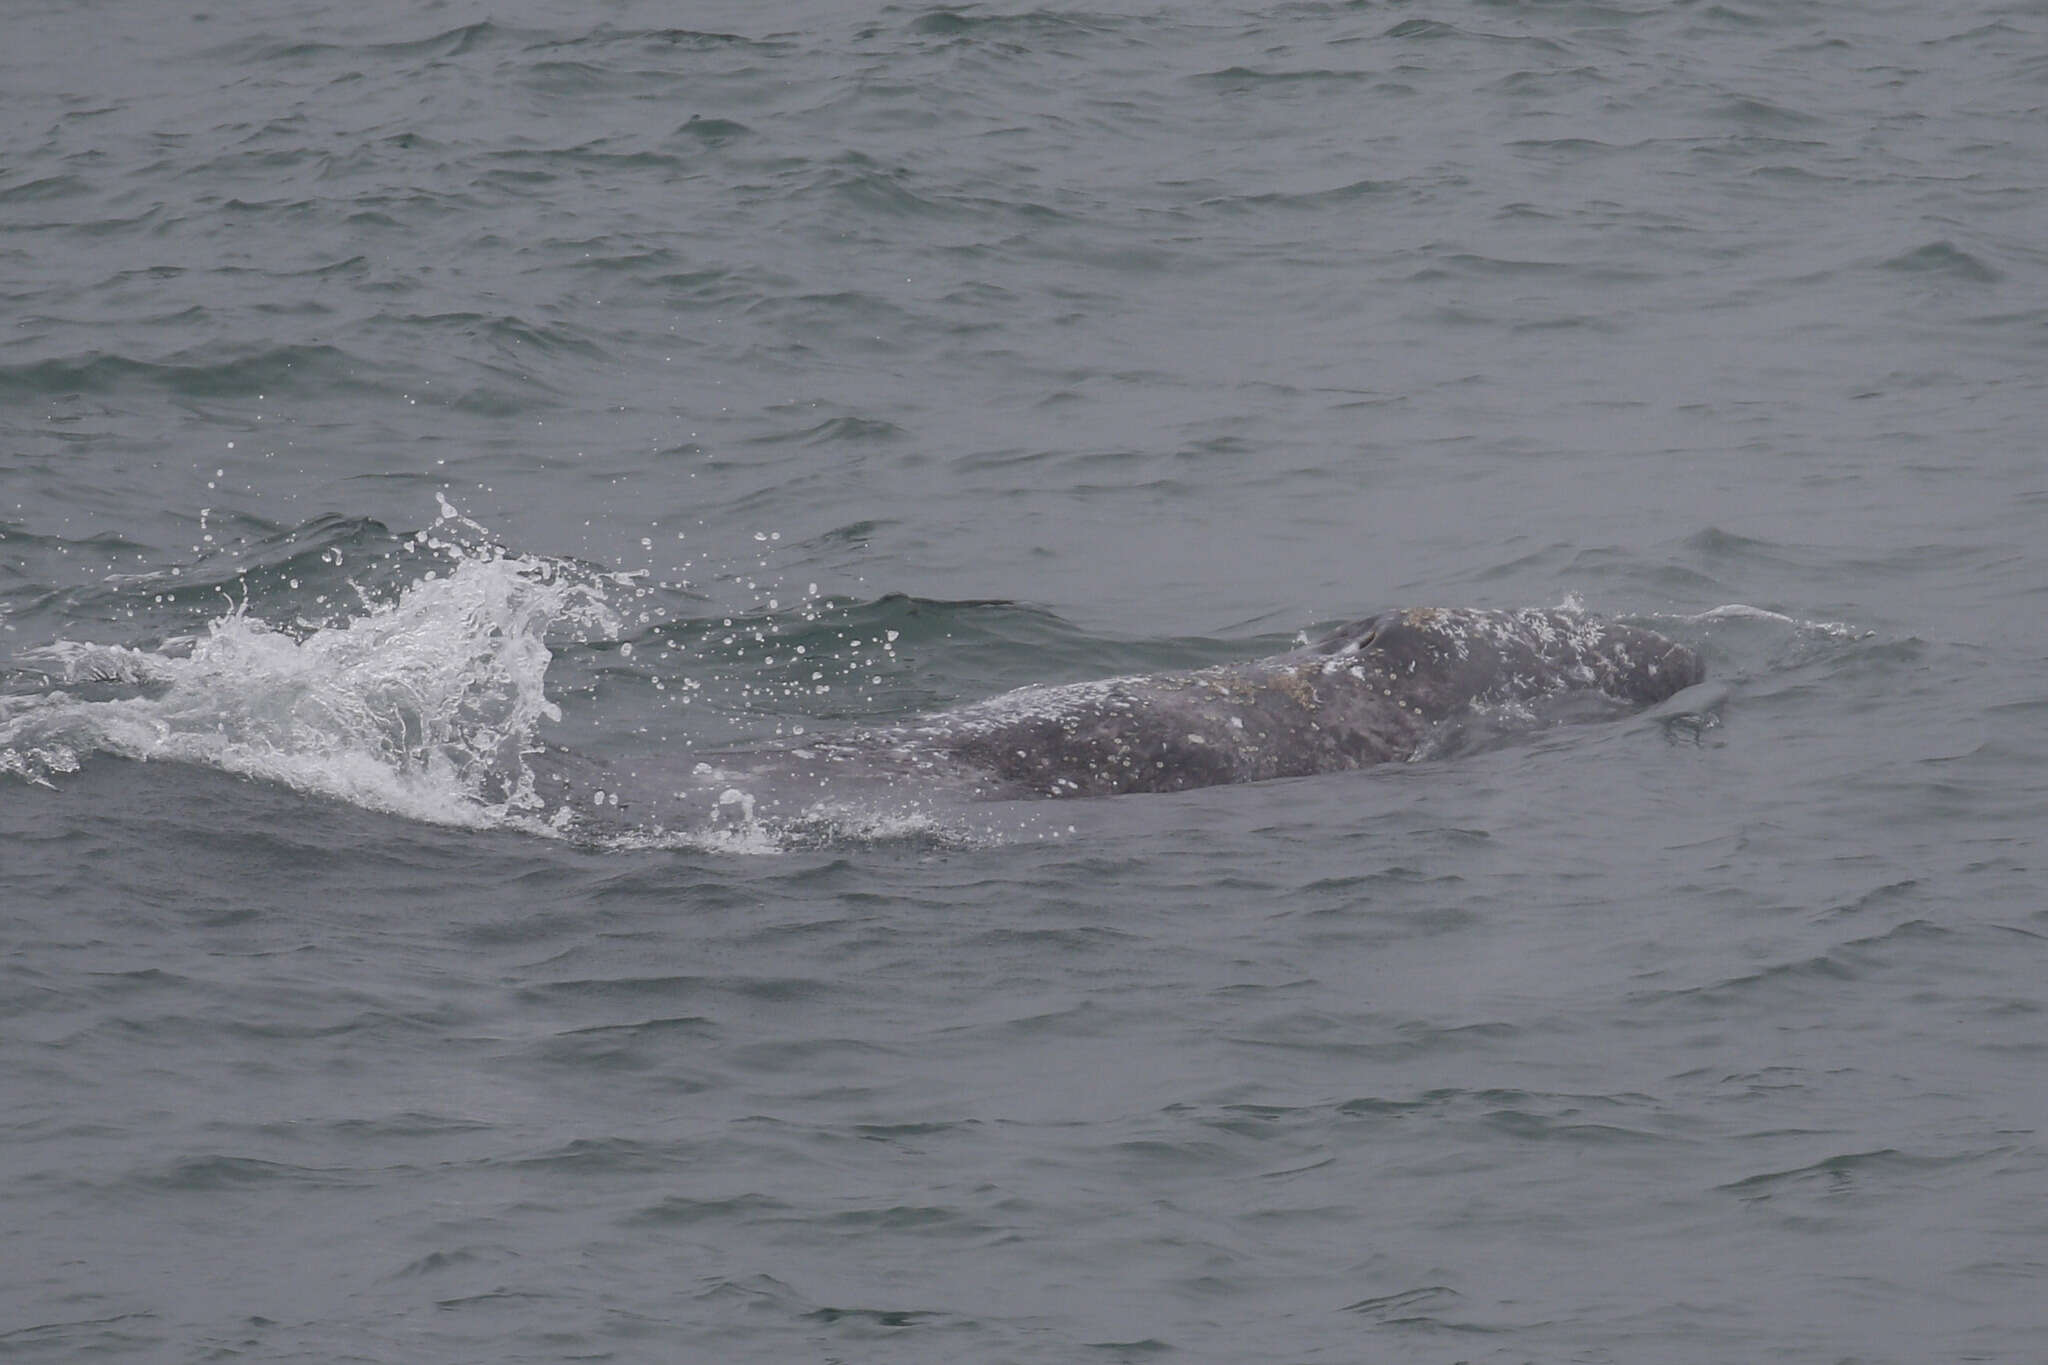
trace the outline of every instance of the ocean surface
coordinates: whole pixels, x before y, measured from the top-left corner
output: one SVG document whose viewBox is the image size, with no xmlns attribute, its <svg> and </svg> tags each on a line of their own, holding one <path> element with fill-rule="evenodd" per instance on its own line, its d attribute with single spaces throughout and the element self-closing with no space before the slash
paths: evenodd
<svg viewBox="0 0 2048 1365">
<path fill-rule="evenodd" d="M 0 26 L 0 1360 L 486 1362 L 1859 1362 L 2039 1362 L 2048 1345 L 2048 6 L 2035 3 L 865 3 L 82 3 L 7 6 Z M 1365 613 L 1407 605 L 1562 607 L 1657 628 L 1704 652 L 1710 679 L 1676 710 L 1522 729 L 1366 772 L 1121 799 L 947 804 L 908 784 L 771 811 L 738 798 L 657 828 L 603 790 L 607 772 L 691 772 L 699 754 L 890 722 L 1022 686 L 1253 658 Z"/>
</svg>

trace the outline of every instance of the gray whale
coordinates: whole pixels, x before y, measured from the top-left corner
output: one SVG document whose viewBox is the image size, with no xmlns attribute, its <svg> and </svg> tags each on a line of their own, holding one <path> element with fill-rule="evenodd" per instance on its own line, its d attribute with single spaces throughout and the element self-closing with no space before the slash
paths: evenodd
<svg viewBox="0 0 2048 1365">
<path fill-rule="evenodd" d="M 535 783 L 585 833 L 703 829 L 745 831 L 762 819 L 787 832 L 842 810 L 900 808 L 901 802 L 1089 797 L 1181 790 L 1334 772 L 1415 758 L 1457 724 L 1493 709 L 1523 706 L 1608 716 L 1664 700 L 1705 676 L 1696 651 L 1649 630 L 1553 610 L 1409 609 L 1349 623 L 1306 647 L 1267 658 L 1186 671 L 1027 687 L 991 699 L 884 726 L 858 728 L 794 745 L 704 754 L 687 773 L 649 753 L 646 766 L 596 762 L 551 747 L 534 755 Z"/>
<path fill-rule="evenodd" d="M 1304 648 L 1269 658 L 1182 672 L 1033 687 L 898 725 L 840 735 L 789 753 L 822 780 L 842 765 L 889 770 L 982 798 L 1073 797 L 1174 791 L 1354 769 L 1414 757 L 1433 729 L 1478 707 L 1513 705 L 1573 693 L 1597 695 L 1619 706 L 1649 706 L 1704 678 L 1698 653 L 1653 631 L 1554 610 L 1500 611 L 1428 608 L 1393 611 L 1346 625 Z"/>
</svg>

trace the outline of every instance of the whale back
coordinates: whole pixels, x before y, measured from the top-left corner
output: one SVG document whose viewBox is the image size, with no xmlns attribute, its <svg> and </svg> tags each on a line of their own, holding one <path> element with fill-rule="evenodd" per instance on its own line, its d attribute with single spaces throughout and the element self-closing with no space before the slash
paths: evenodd
<svg viewBox="0 0 2048 1365">
<path fill-rule="evenodd" d="M 1655 704 L 1704 678 L 1704 665 L 1696 652 L 1653 631 L 1554 610 L 1490 611 L 1471 609 L 1413 608 L 1387 612 L 1342 626 L 1307 648 L 1306 654 L 1326 659 L 1326 668 L 1360 668 L 1390 680 L 1422 714 L 1438 718 L 1468 704 L 1530 699 L 1565 690 L 1594 690 L 1631 705 Z"/>
</svg>

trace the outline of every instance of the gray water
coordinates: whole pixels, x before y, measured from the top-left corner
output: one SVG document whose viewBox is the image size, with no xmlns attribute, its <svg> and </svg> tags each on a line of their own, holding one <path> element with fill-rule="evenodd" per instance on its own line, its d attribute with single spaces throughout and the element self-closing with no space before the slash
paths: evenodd
<svg viewBox="0 0 2048 1365">
<path fill-rule="evenodd" d="M 2048 1338 L 2048 909 L 2044 909 L 2048 340 L 2048 16 L 2039 5 L 1225 4 L 1142 6 L 270 4 L 208 11 L 103 0 L 0 15 L 0 1358 L 179 1361 L 2037 1361 Z M 1413 765 L 1174 795 L 939 809 L 909 790 L 793 824 L 605 831 L 516 798 L 531 747 L 611 767 L 903 718 L 1022 685 L 1248 658 L 1386 606 L 1568 604 L 1661 629 L 1705 652 L 1711 682 L 1682 712 L 1539 729 Z"/>
</svg>

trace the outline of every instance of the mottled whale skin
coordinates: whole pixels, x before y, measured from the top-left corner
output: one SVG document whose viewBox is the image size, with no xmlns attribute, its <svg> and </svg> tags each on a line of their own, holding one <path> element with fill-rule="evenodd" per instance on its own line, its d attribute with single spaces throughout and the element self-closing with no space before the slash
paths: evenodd
<svg viewBox="0 0 2048 1365">
<path fill-rule="evenodd" d="M 1478 706 L 1525 703 L 1567 693 L 1596 693 L 1623 706 L 1651 705 L 1704 678 L 1698 653 L 1653 631 L 1555 610 L 1499 611 L 1431 608 L 1393 611 L 1346 625 L 1303 649 L 1259 660 L 1186 672 L 1034 687 L 885 729 L 854 732 L 796 752 L 829 765 L 862 760 L 990 798 L 1103 796 L 1180 790 L 1356 769 L 1413 757 L 1432 729 Z"/>
<path fill-rule="evenodd" d="M 819 811 L 887 807 L 901 799 L 1017 800 L 1166 792 L 1343 771 L 1442 751 L 1442 737 L 1464 720 L 1545 702 L 1545 715 L 1607 715 L 1660 702 L 1704 678 L 1698 653 L 1653 631 L 1557 610 L 1409 609 L 1349 623 L 1306 647 L 1268 658 L 1189 671 L 1024 688 L 989 700 L 880 727 L 851 730 L 796 745 L 703 754 L 687 774 L 659 761 L 608 765 L 553 748 L 531 755 L 536 786 L 566 799 L 583 831 L 749 827 L 758 818 L 803 822 Z"/>
</svg>

